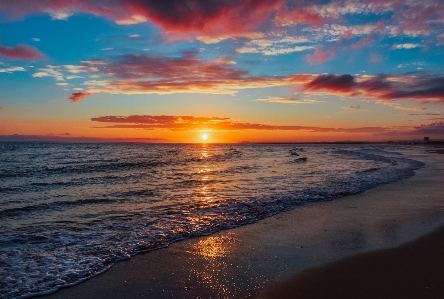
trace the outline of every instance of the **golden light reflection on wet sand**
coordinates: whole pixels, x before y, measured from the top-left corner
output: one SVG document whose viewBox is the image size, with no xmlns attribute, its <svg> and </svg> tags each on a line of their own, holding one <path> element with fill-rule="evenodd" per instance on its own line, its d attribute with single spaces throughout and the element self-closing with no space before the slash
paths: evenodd
<svg viewBox="0 0 444 299">
<path fill-rule="evenodd" d="M 236 241 L 233 237 L 219 236 L 211 236 L 206 238 L 205 238 L 197 243 L 195 247 L 196 253 L 204 257 L 209 259 L 226 256 L 231 250 L 232 244 Z"/>
<path fill-rule="evenodd" d="M 229 270 L 232 265 L 227 263 L 229 254 L 233 252 L 233 248 L 237 240 L 230 236 L 209 236 L 192 245 L 189 252 L 192 254 L 194 260 L 199 267 L 195 266 L 191 268 L 189 279 L 196 282 L 203 287 L 209 289 L 212 294 L 217 294 L 217 298 L 233 298 L 233 295 L 239 291 L 235 281 L 230 281 L 233 277 L 232 273 Z M 202 258 L 204 262 L 200 261 Z"/>
</svg>

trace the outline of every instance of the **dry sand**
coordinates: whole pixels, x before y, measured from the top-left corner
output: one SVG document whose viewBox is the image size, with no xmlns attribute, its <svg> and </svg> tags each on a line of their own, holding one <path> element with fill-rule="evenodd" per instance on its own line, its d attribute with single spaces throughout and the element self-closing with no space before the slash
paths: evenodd
<svg viewBox="0 0 444 299">
<path fill-rule="evenodd" d="M 310 273 L 316 272 L 323 264 L 339 260 L 344 257 L 401 245 L 433 231 L 444 224 L 444 156 L 424 151 L 414 157 L 427 163 L 427 167 L 417 171 L 417 175 L 410 179 L 369 190 L 363 193 L 328 202 L 309 204 L 247 226 L 221 232 L 210 236 L 189 239 L 174 244 L 166 248 L 138 255 L 127 261 L 118 263 L 105 273 L 73 287 L 64 288 L 51 295 L 41 297 L 49 299 L 94 298 L 254 298 L 265 288 L 309 268 L 315 267 Z M 422 254 L 411 255 L 409 259 L 425 255 L 423 247 L 415 245 Z M 440 235 L 431 235 L 428 242 L 432 243 Z M 417 270 L 425 262 L 418 259 Z M 324 269 L 336 268 L 335 264 Z M 322 298 L 332 297 L 325 293 Z M 349 298 L 364 298 L 362 295 Z M 291 289 L 289 294 L 295 294 Z"/>
</svg>

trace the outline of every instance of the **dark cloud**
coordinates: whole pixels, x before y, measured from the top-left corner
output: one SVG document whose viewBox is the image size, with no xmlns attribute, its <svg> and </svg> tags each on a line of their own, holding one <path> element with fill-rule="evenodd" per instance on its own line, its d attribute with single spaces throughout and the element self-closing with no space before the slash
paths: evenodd
<svg viewBox="0 0 444 299">
<path fill-rule="evenodd" d="M 355 97 L 365 97 L 380 100 L 389 100 L 408 99 L 423 102 L 435 102 L 444 103 L 444 77 L 436 76 L 425 76 L 421 77 L 417 76 L 392 77 L 385 75 L 380 75 L 373 77 L 355 77 L 349 74 L 341 75 L 330 74 L 328 75 L 320 75 L 302 86 L 301 91 L 321 92 L 324 91 L 342 96 Z"/>
<path fill-rule="evenodd" d="M 345 91 L 349 91 L 356 86 L 356 81 L 355 83 L 354 77 L 348 74 L 340 75 L 328 74 L 330 75 L 320 75 L 310 82 L 304 85 L 303 90 L 317 90 L 322 89 L 334 91 L 339 91 L 343 92 Z"/>
<path fill-rule="evenodd" d="M 428 124 L 423 124 L 420 126 L 414 128 L 416 133 L 418 134 L 427 135 L 437 136 L 444 137 L 444 121 L 439 121 Z"/>
<path fill-rule="evenodd" d="M 170 32 L 215 34 L 245 32 L 254 30 L 256 26 L 262 23 L 279 7 L 286 1 L 284 0 L 164 0 L 113 0 L 107 1 L 79 0 L 65 1 L 67 0 L 41 1 L 15 0 L 0 0 L 0 11 L 5 11 L 10 18 L 21 18 L 28 14 L 48 12 L 56 18 L 61 17 L 56 13 L 61 12 L 65 15 L 77 12 L 87 12 L 114 20 L 119 24 L 129 24 L 140 23 L 148 20 Z"/>
</svg>

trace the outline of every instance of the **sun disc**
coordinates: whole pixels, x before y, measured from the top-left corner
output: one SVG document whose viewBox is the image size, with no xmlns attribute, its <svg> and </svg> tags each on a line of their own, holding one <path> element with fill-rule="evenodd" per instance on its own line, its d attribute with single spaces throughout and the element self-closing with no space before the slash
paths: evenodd
<svg viewBox="0 0 444 299">
<path fill-rule="evenodd" d="M 206 134 L 202 134 L 201 139 L 202 137 L 202 140 L 206 141 L 208 139 L 208 135 Z"/>
</svg>

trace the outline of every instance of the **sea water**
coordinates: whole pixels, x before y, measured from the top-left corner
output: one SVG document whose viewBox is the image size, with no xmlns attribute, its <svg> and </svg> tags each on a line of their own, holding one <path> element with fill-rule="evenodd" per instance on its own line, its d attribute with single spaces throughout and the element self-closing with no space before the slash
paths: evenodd
<svg viewBox="0 0 444 299">
<path fill-rule="evenodd" d="M 0 143 L 0 298 L 23 298 L 52 292 L 63 286 L 73 285 L 105 271 L 118 261 L 129 258 L 138 253 L 164 247 L 174 242 L 193 236 L 205 235 L 257 221 L 307 203 L 330 200 L 410 177 L 425 164 L 408 158 L 414 148 L 367 145 L 215 144 L 56 143 Z"/>
</svg>

